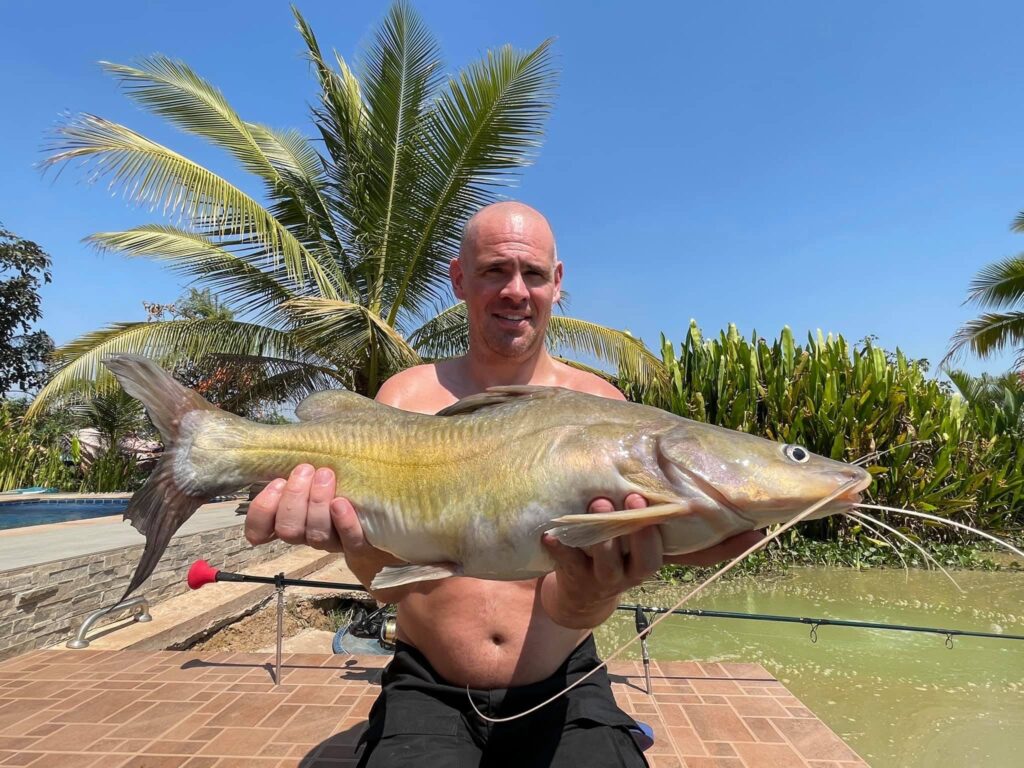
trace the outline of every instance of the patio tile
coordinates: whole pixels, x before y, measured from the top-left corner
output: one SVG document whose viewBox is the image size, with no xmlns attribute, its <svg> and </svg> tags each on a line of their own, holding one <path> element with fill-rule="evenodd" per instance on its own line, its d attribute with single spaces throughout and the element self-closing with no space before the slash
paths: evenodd
<svg viewBox="0 0 1024 768">
<path fill-rule="evenodd" d="M 366 716 L 380 690 L 377 682 L 385 657 L 364 658 L 309 654 L 285 657 L 284 685 L 274 687 L 266 654 L 157 652 L 82 652 L 55 650 L 0 662 L 0 766 L 138 768 L 222 768 L 258 766 L 300 768 L 355 766 L 354 744 L 365 727 Z M 665 662 L 652 664 L 654 696 L 647 696 L 638 662 L 612 664 L 613 694 L 623 707 L 655 730 L 655 744 L 646 754 L 653 768 L 864 768 L 865 764 L 797 699 L 756 664 Z"/>
</svg>

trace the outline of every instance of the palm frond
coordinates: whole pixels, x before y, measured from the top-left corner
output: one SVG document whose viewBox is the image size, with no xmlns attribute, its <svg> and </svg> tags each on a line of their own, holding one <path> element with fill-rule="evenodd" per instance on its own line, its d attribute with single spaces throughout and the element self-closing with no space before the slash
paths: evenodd
<svg viewBox="0 0 1024 768">
<path fill-rule="evenodd" d="M 151 112 L 164 118 L 185 132 L 205 138 L 227 151 L 239 161 L 246 170 L 263 178 L 274 188 L 286 184 L 277 167 L 267 156 L 263 148 L 250 129 L 229 104 L 221 91 L 200 76 L 186 64 L 161 55 L 153 55 L 140 61 L 137 67 L 108 62 L 100 62 L 104 69 L 118 78 L 128 96 Z"/>
<path fill-rule="evenodd" d="M 93 181 L 108 175 L 111 186 L 121 186 L 128 197 L 136 203 L 160 208 L 165 217 L 183 216 L 192 223 L 235 234 L 251 245 L 265 248 L 273 259 L 282 259 L 294 279 L 301 284 L 310 274 L 323 295 L 338 296 L 338 290 L 322 267 L 292 234 L 261 205 L 232 184 L 185 157 L 123 126 L 92 115 L 82 114 L 57 128 L 56 152 L 43 161 L 44 167 L 63 165 L 79 159 L 91 164 Z"/>
<path fill-rule="evenodd" d="M 373 172 L 369 176 L 364 201 L 373 235 L 363 256 L 374 275 L 370 286 L 369 307 L 373 312 L 380 312 L 386 271 L 394 253 L 400 254 L 407 249 L 420 222 L 402 215 L 409 212 L 407 199 L 418 178 L 417 162 L 428 96 L 437 88 L 441 64 L 438 45 L 416 12 L 405 2 L 400 0 L 392 5 L 377 33 L 374 45 L 369 47 L 363 63 L 362 92 L 366 105 L 366 136 Z"/>
<path fill-rule="evenodd" d="M 387 370 L 396 371 L 421 362 L 419 355 L 396 330 L 383 321 L 380 317 L 363 306 L 349 302 L 311 298 L 298 298 L 288 302 L 286 306 L 296 319 L 295 339 L 304 347 L 317 350 L 331 359 L 349 359 L 354 358 L 369 350 L 376 348 Z"/>
<path fill-rule="evenodd" d="M 642 387 L 652 389 L 667 386 L 667 374 L 664 364 L 638 339 L 625 332 L 613 329 L 591 322 L 560 315 L 551 315 L 548 331 L 548 342 L 552 349 L 566 349 L 591 355 L 599 360 L 613 364 L 621 374 Z"/>
<path fill-rule="evenodd" d="M 526 54 L 506 46 L 473 64 L 449 82 L 448 88 L 437 98 L 424 134 L 424 156 L 419 184 L 409 202 L 409 219 L 417 222 L 415 238 L 389 284 L 386 300 L 388 322 L 394 325 L 400 312 L 421 313 L 430 302 L 439 303 L 448 296 L 447 270 L 450 259 L 457 255 L 462 225 L 478 208 L 495 201 L 495 188 L 512 184 L 518 170 L 530 164 L 543 135 L 543 126 L 552 108 L 555 74 L 551 64 L 550 41 L 546 41 Z"/>
<path fill-rule="evenodd" d="M 266 355 L 287 358 L 322 360 L 302 348 L 290 334 L 269 327 L 233 321 L 185 320 L 180 321 L 118 323 L 86 334 L 59 348 L 53 355 L 60 369 L 36 397 L 30 408 L 30 414 L 39 413 L 60 402 L 63 397 L 77 393 L 92 394 L 111 392 L 117 388 L 115 379 L 101 362 L 108 355 L 128 353 L 149 357 L 166 368 L 172 368 L 180 362 L 199 359 L 211 354 Z"/>
<path fill-rule="evenodd" d="M 968 297 L 968 302 L 975 302 L 982 306 L 997 308 L 1012 306 L 1024 300 L 1024 253 L 986 266 L 971 281 Z"/>
<path fill-rule="evenodd" d="M 1024 347 L 1024 312 L 1007 312 L 1005 313 L 987 313 L 967 322 L 955 333 L 948 351 L 942 362 L 944 364 L 956 359 L 965 349 L 982 358 L 987 357 L 1011 345 L 1017 348 Z"/>
<path fill-rule="evenodd" d="M 945 372 L 961 396 L 968 402 L 973 402 L 981 396 L 984 390 L 984 385 L 981 379 L 977 378 L 962 370 L 951 370 Z"/>
<path fill-rule="evenodd" d="M 293 298 L 295 287 L 281 269 L 277 275 L 252 265 L 236 254 L 222 248 L 203 235 L 173 227 L 153 224 L 140 226 L 126 231 L 97 233 L 90 236 L 85 240 L 102 251 L 114 251 L 128 256 L 153 258 L 169 262 L 172 270 L 178 274 L 190 277 L 217 292 L 220 299 L 239 312 L 251 312 L 262 321 L 282 323 L 287 316 L 279 305 Z"/>
<path fill-rule="evenodd" d="M 314 120 L 330 159 L 327 169 L 329 181 L 323 193 L 329 200 L 329 206 L 334 213 L 339 234 L 347 248 L 339 254 L 342 270 L 359 296 L 368 297 L 370 276 L 361 267 L 366 243 L 370 238 L 370 227 L 361 202 L 367 197 L 366 189 L 372 169 L 367 140 L 366 115 L 360 84 L 343 59 L 336 54 L 337 72 L 326 62 L 313 30 L 297 10 L 293 7 L 297 27 L 307 47 L 307 55 L 320 83 L 320 105 L 313 108 Z"/>
<path fill-rule="evenodd" d="M 409 335 L 409 344 L 425 357 L 438 359 L 465 354 L 468 350 L 469 340 L 468 320 L 465 302 L 458 303 L 444 310 Z"/>
</svg>

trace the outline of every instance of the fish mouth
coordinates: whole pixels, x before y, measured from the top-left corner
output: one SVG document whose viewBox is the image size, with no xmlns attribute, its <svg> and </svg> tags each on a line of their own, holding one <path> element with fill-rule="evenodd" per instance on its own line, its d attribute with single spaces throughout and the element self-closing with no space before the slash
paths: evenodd
<svg viewBox="0 0 1024 768">
<path fill-rule="evenodd" d="M 862 492 L 870 486 L 873 480 L 870 474 L 865 473 L 855 485 L 847 490 L 834 500 L 837 501 L 847 502 L 851 504 L 856 504 L 861 502 L 862 498 Z"/>
</svg>

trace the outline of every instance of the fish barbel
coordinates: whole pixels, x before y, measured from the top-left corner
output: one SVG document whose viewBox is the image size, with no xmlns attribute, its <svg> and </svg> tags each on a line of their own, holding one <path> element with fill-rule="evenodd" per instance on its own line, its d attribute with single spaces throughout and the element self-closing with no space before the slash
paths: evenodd
<svg viewBox="0 0 1024 768">
<path fill-rule="evenodd" d="M 149 577 L 174 534 L 199 506 L 215 496 L 287 474 L 301 462 L 332 468 L 337 476 L 336 494 L 352 501 L 368 542 L 409 564 L 381 570 L 371 587 L 380 588 L 457 575 L 498 580 L 519 580 L 543 575 L 555 567 L 540 540 L 547 531 L 568 546 L 584 547 L 657 524 L 667 555 L 702 550 L 738 533 L 778 523 L 846 485 L 850 488 L 815 512 L 813 519 L 848 510 L 872 480 L 866 470 L 811 454 L 805 449 L 686 419 L 652 407 L 551 387 L 523 386 L 498 387 L 463 399 L 434 416 L 402 411 L 350 392 L 333 390 L 312 394 L 295 409 L 299 424 L 262 425 L 216 408 L 144 356 L 118 355 L 104 361 L 128 393 L 142 402 L 164 439 L 165 452 L 145 485 L 132 498 L 124 518 L 147 537 L 145 549 L 125 597 Z M 644 509 L 586 515 L 588 504 L 597 497 L 623 498 L 636 491 L 652 505 Z"/>
</svg>

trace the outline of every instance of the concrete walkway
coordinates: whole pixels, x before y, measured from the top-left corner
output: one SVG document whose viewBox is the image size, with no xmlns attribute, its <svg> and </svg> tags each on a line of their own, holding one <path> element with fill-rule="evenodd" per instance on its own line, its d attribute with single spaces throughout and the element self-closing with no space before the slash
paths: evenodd
<svg viewBox="0 0 1024 768">
<path fill-rule="evenodd" d="M 143 544 L 146 538 L 137 531 L 119 513 L 112 516 L 11 529 L 0 530 L 0 572 Z M 180 536 L 239 525 L 244 519 L 234 513 L 238 501 L 203 505 L 181 528 L 175 535 Z"/>
</svg>

